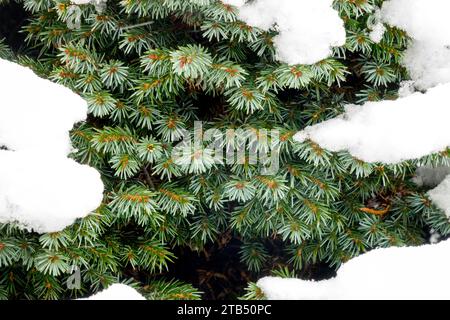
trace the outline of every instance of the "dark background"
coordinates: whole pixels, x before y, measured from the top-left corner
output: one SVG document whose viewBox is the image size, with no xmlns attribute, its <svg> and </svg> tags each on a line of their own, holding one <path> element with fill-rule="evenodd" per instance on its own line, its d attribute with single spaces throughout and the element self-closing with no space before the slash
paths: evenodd
<svg viewBox="0 0 450 320">
<path fill-rule="evenodd" d="M 21 32 L 21 28 L 26 24 L 26 20 L 29 18 L 29 14 L 24 10 L 23 10 L 22 6 L 13 1 L 6 4 L 0 5 L 0 39 L 5 39 L 5 41 L 13 50 L 17 52 L 21 52 L 24 48 L 24 43 L 26 35 L 25 33 Z"/>
</svg>

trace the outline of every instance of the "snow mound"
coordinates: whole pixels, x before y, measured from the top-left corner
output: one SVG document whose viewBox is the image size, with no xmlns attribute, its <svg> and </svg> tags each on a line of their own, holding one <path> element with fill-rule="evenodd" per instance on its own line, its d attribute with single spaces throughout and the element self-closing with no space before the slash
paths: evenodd
<svg viewBox="0 0 450 320">
<path fill-rule="evenodd" d="M 446 122 L 450 115 L 450 50 L 448 46 L 450 42 L 450 21 L 447 17 L 450 7 L 450 0 L 391 0 L 383 3 L 380 13 L 382 21 L 405 30 L 414 39 L 405 54 L 403 62 L 409 71 L 413 81 L 412 86 L 422 90 L 431 89 L 425 94 L 418 93 L 404 96 L 395 101 L 368 102 L 363 107 L 349 105 L 345 114 L 340 117 L 307 128 L 296 135 L 295 139 L 300 142 L 310 139 L 333 151 L 347 150 L 356 157 L 367 162 L 395 163 L 420 157 L 443 150 L 450 145 L 450 127 Z"/>
<path fill-rule="evenodd" d="M 379 15 L 381 21 L 405 30 L 413 39 L 404 56 L 403 63 L 409 71 L 412 81 L 401 89 L 400 98 L 394 101 L 369 102 L 362 106 L 348 106 L 344 115 L 304 129 L 294 137 L 299 143 L 309 139 L 332 151 L 346 150 L 356 157 L 367 162 L 395 163 L 421 157 L 444 150 L 450 146 L 450 127 L 447 122 L 450 117 L 450 31 L 450 21 L 447 16 L 450 11 L 450 0 L 391 0 L 384 2 Z M 450 201 L 446 200 L 443 193 L 447 188 L 443 186 L 435 189 L 432 198 L 438 200 L 438 206 L 448 214 L 450 213 Z M 424 94 L 411 92 L 414 88 L 428 91 Z M 446 196 L 450 198 L 450 191 Z"/>
<path fill-rule="evenodd" d="M 436 188 L 428 192 L 428 195 L 435 205 L 439 208 L 444 211 L 447 216 L 450 220 L 450 175 L 448 175 Z"/>
<path fill-rule="evenodd" d="M 106 289 L 90 297 L 82 300 L 146 300 L 138 291 L 131 287 L 123 284 L 113 284 Z"/>
<path fill-rule="evenodd" d="M 384 2 L 381 11 L 381 15 L 383 20 L 390 25 L 395 26 L 407 32 L 413 38 L 420 41 L 424 41 L 441 45 L 450 44 L 450 21 L 448 18 L 448 12 L 450 12 L 450 2 L 447 0 L 390 0 Z"/>
<path fill-rule="evenodd" d="M 347 150 L 354 156 L 367 162 L 397 163 L 406 160 L 419 158 L 429 154 L 441 151 L 450 146 L 450 128 L 448 124 L 450 117 L 450 84 L 445 84 L 429 90 L 426 94 L 416 93 L 394 101 L 389 100 L 378 102 L 368 102 L 362 106 L 348 105 L 344 114 L 336 118 L 306 128 L 295 135 L 294 139 L 299 142 L 309 139 L 332 151 L 338 151 Z"/>
<path fill-rule="evenodd" d="M 76 218 L 84 217 L 97 208 L 103 199 L 103 184 L 97 171 L 67 158 L 72 148 L 68 133 L 74 124 L 86 118 L 87 108 L 86 102 L 80 97 L 64 87 L 38 77 L 29 69 L 7 61 L 0 59 L 0 86 L 1 90 L 0 113 L 0 147 L 0 223 L 16 223 L 24 228 L 38 232 L 55 232 L 63 229 L 74 222 Z"/>
<path fill-rule="evenodd" d="M 246 4 L 241 0 L 225 0 L 222 2 L 239 7 L 239 18 L 251 26 L 260 28 L 267 31 L 273 27 L 280 33 L 273 39 L 277 54 L 277 59 L 290 64 L 314 64 L 330 56 L 332 47 L 343 46 L 346 41 L 346 33 L 343 20 L 339 16 L 338 12 L 332 8 L 333 0 L 258 0 Z"/>
<path fill-rule="evenodd" d="M 257 284 L 263 291 L 267 298 L 273 300 L 285 299 L 290 300 L 304 300 L 327 299 L 345 300 L 349 299 L 362 300 L 370 299 L 379 300 L 385 299 L 389 300 L 406 299 L 450 299 L 450 293 L 447 288 L 450 284 L 450 274 L 447 269 L 450 262 L 450 241 L 445 241 L 438 244 L 415 247 L 396 247 L 374 250 L 351 260 L 343 265 L 338 271 L 337 277 L 329 280 L 317 281 L 308 281 L 297 279 L 287 279 L 272 277 L 261 278 Z"/>
<path fill-rule="evenodd" d="M 408 70 L 410 76 L 414 81 L 414 86 L 420 90 L 426 90 L 441 84 L 450 82 L 450 47 L 446 46 L 436 46 L 432 45 L 427 42 L 414 41 L 408 48 L 404 55 L 402 62 Z"/>
</svg>

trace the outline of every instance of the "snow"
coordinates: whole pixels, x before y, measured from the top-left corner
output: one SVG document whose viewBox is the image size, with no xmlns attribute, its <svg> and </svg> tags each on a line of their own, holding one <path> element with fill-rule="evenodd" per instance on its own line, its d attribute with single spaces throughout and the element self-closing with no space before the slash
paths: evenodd
<svg viewBox="0 0 450 320">
<path fill-rule="evenodd" d="M 107 4 L 107 0 L 71 0 L 71 3 L 75 5 L 82 5 L 91 4 L 95 6 L 97 13 L 102 13 L 106 8 Z"/>
<path fill-rule="evenodd" d="M 0 116 L 0 143 L 15 151 L 27 151 L 41 153 L 49 152 L 67 155 L 71 150 L 68 132 L 76 122 L 80 122 L 86 118 L 86 104 L 83 99 L 68 89 L 37 77 L 31 70 L 4 60 L 0 60 L 0 83 L 1 93 Z"/>
<path fill-rule="evenodd" d="M 435 244 L 440 242 L 441 238 L 441 235 L 435 229 L 431 229 L 430 232 L 429 241 L 431 244 Z"/>
<path fill-rule="evenodd" d="M 404 55 L 402 62 L 407 69 L 412 80 L 414 80 L 414 86 L 420 90 L 426 90 L 437 85 L 450 82 L 450 48 L 447 46 L 437 46 L 427 43 L 429 42 L 414 41 L 408 48 Z"/>
<path fill-rule="evenodd" d="M 406 52 L 403 62 L 409 72 L 411 77 L 416 83 L 416 87 L 420 90 L 425 90 L 440 84 L 450 82 L 450 50 L 448 46 L 450 45 L 450 19 L 448 19 L 448 12 L 450 12 L 450 1 L 446 0 L 391 0 L 383 3 L 381 11 L 381 16 L 383 21 L 404 30 L 413 38 L 413 42 Z"/>
<path fill-rule="evenodd" d="M 377 19 L 404 30 L 414 39 L 405 54 L 403 61 L 413 81 L 401 87 L 399 100 L 393 101 L 369 102 L 362 106 L 347 105 L 344 115 L 307 128 L 296 135 L 295 140 L 302 142 L 309 139 L 332 151 L 346 150 L 356 157 L 367 162 L 395 163 L 418 158 L 441 151 L 450 146 L 450 127 L 447 122 L 450 117 L 450 31 L 450 21 L 447 17 L 450 7 L 450 0 L 392 0 L 384 2 Z M 411 92 L 415 88 L 421 90 L 429 90 L 424 94 Z"/>
<path fill-rule="evenodd" d="M 79 5 L 82 5 L 91 3 L 100 4 L 102 2 L 107 2 L 107 0 L 71 0 L 71 3 Z"/>
<path fill-rule="evenodd" d="M 418 186 L 423 187 L 429 187 L 433 188 L 440 184 L 446 177 L 446 176 L 450 174 L 450 167 L 446 166 L 433 167 L 429 166 L 418 167 L 415 177 L 414 176 L 413 180 Z"/>
<path fill-rule="evenodd" d="M 381 11 L 382 20 L 393 26 L 395 26 L 407 32 L 410 36 L 416 40 L 437 44 L 446 45 L 450 44 L 450 21 L 448 18 L 448 12 L 450 12 L 450 2 L 447 0 L 392 0 L 384 2 Z"/>
<path fill-rule="evenodd" d="M 267 298 L 272 300 L 285 299 L 289 300 L 330 299 L 342 300 L 351 299 L 360 300 L 373 299 L 377 300 L 384 299 L 390 300 L 401 299 L 450 299 L 450 293 L 447 289 L 450 285 L 450 275 L 448 268 L 450 261 L 450 240 L 437 244 L 414 247 L 395 247 L 374 250 L 353 259 L 342 265 L 335 278 L 316 282 L 297 279 L 285 279 L 273 277 L 268 277 L 260 279 L 257 284 L 263 291 Z"/>
<path fill-rule="evenodd" d="M 103 199 L 103 184 L 99 174 L 95 169 L 77 163 L 66 156 L 72 151 L 68 132 L 74 124 L 86 118 L 87 108 L 86 102 L 80 97 L 64 87 L 38 77 L 29 69 L 7 61 L 0 59 L 0 77 L 1 99 L 0 106 L 0 145 L 8 149 L 0 149 L 0 223 L 15 223 L 26 229 L 42 233 L 59 231 L 73 223 L 76 218 L 84 217 L 97 208 Z"/>
<path fill-rule="evenodd" d="M 429 166 L 424 166 L 417 169 L 415 177 L 413 178 L 413 182 L 422 187 L 434 188 L 427 193 L 428 197 L 432 200 L 434 204 L 444 212 L 450 220 L 450 167 L 446 166 L 433 167 Z"/>
<path fill-rule="evenodd" d="M 347 150 L 354 156 L 367 162 L 397 163 L 406 160 L 415 159 L 444 150 L 450 145 L 450 71 L 450 21 L 447 16 L 450 11 L 450 0 L 391 0 L 384 2 L 380 13 L 381 21 L 404 30 L 413 38 L 402 60 L 410 75 L 411 81 L 402 83 L 398 99 L 394 101 L 368 102 L 362 106 L 349 105 L 342 116 L 306 128 L 294 137 L 300 142 L 310 139 L 327 149 L 334 151 Z M 299 279 L 263 278 L 257 283 L 269 299 L 450 299 L 447 288 L 450 283 L 448 268 L 450 261 L 450 240 L 441 243 L 419 247 L 378 249 L 351 260 L 343 265 L 334 279 L 319 282 L 305 281 Z M 450 219 L 450 176 L 447 168 L 425 168 L 418 168 L 414 181 L 421 186 L 436 187 L 427 193 L 429 197 L 437 207 L 443 210 Z M 376 42 L 381 39 L 382 27 L 378 24 L 372 28 L 371 39 Z M 435 231 L 430 238 L 431 243 L 439 240 L 439 235 Z M 426 91 L 421 93 L 414 90 Z"/>
<path fill-rule="evenodd" d="M 244 5 L 245 4 L 245 0 L 222 0 L 223 3 L 229 5 L 239 7 Z"/>
<path fill-rule="evenodd" d="M 239 7 L 239 18 L 244 21 L 249 25 L 268 31 L 270 29 L 275 28 L 279 33 L 273 40 L 276 51 L 277 59 L 288 64 L 314 64 L 330 56 L 332 52 L 331 47 L 343 46 L 346 41 L 346 33 L 344 24 L 337 11 L 332 8 L 333 0 L 258 0 L 245 4 L 244 1 L 234 0 L 225 0 L 222 2 Z"/>
<path fill-rule="evenodd" d="M 371 31 L 369 35 L 369 37 L 373 42 L 378 43 L 382 40 L 383 37 L 386 30 L 386 28 L 383 23 L 380 10 L 376 10 L 373 14 L 373 18 L 375 19 L 375 23 L 373 25 L 369 25 Z"/>
<path fill-rule="evenodd" d="M 427 193 L 429 197 L 435 205 L 439 208 L 444 211 L 448 218 L 450 219 L 450 175 L 448 175 L 436 188 L 432 190 Z"/>
<path fill-rule="evenodd" d="M 400 87 L 398 92 L 398 96 L 401 98 L 407 97 L 408 96 L 412 94 L 416 91 L 414 87 L 415 83 L 415 81 L 409 80 L 405 80 L 400 83 Z"/>
<path fill-rule="evenodd" d="M 352 105 L 347 106 L 344 114 L 336 118 L 306 128 L 295 135 L 294 139 L 299 142 L 309 139 L 332 151 L 339 151 L 346 150 L 359 159 L 368 162 L 396 163 L 406 160 L 414 159 L 444 150 L 450 145 L 450 127 L 448 123 L 450 116 L 450 84 L 445 84 L 431 89 L 425 94 L 418 92 L 394 101 L 389 100 L 378 102 L 368 102 L 362 106 Z"/>
<path fill-rule="evenodd" d="M 381 23 L 379 23 L 375 25 L 369 35 L 369 37 L 373 42 L 378 43 L 381 41 L 386 30 L 385 26 Z"/>
<path fill-rule="evenodd" d="M 138 291 L 131 287 L 127 285 L 121 284 L 113 284 L 106 289 L 88 298 L 81 300 L 146 300 Z"/>
</svg>

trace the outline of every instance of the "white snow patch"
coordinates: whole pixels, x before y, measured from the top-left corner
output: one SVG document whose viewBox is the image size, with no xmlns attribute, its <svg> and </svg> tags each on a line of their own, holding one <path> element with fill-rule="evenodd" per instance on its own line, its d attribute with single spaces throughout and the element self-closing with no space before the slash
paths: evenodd
<svg viewBox="0 0 450 320">
<path fill-rule="evenodd" d="M 430 232 L 429 242 L 432 244 L 437 244 L 441 239 L 441 235 L 435 229 L 431 229 Z"/>
<path fill-rule="evenodd" d="M 79 300 L 146 300 L 138 291 L 131 287 L 123 284 L 113 284 L 106 289 L 88 298 L 84 299 Z"/>
<path fill-rule="evenodd" d="M 437 207 L 444 211 L 448 218 L 450 219 L 450 175 L 448 175 L 435 189 L 431 190 L 427 193 L 430 198 Z"/>
<path fill-rule="evenodd" d="M 430 190 L 427 194 L 434 204 L 444 212 L 450 220 L 450 167 L 446 166 L 434 167 L 435 168 L 428 166 L 418 167 L 415 177 L 414 176 L 413 180 L 417 185 L 426 187 L 435 188 Z M 432 237 L 430 238 L 434 239 L 437 237 Z"/>
<path fill-rule="evenodd" d="M 412 94 L 416 91 L 414 87 L 415 82 L 411 80 L 405 80 L 407 81 L 402 81 L 400 84 L 400 86 L 398 94 L 400 98 L 403 98 L 408 96 Z"/>
<path fill-rule="evenodd" d="M 450 82 L 450 19 L 448 19 L 448 12 L 450 12 L 450 1 L 446 0 L 391 0 L 383 3 L 381 11 L 381 16 L 383 21 L 404 30 L 413 38 L 413 42 L 406 51 L 403 63 L 408 70 L 412 78 L 416 83 L 416 87 L 420 90 L 425 90 L 440 84 Z"/>
<path fill-rule="evenodd" d="M 422 166 L 417 169 L 415 177 L 413 178 L 413 182 L 422 187 L 429 187 L 433 188 L 440 184 L 450 173 L 450 167 L 446 166 L 433 167 L 429 166 Z"/>
<path fill-rule="evenodd" d="M 443 150 L 450 145 L 450 127 L 447 122 L 450 116 L 450 50 L 448 46 L 450 42 L 450 20 L 447 16 L 450 11 L 450 0 L 391 0 L 383 3 L 380 13 L 382 21 L 403 29 L 415 39 L 405 54 L 404 61 L 413 81 L 402 87 L 399 100 L 393 101 L 369 102 L 362 107 L 351 105 L 346 107 L 346 113 L 339 117 L 305 129 L 296 135 L 295 139 L 301 142 L 309 138 L 324 147 L 333 151 L 347 150 L 353 155 L 367 162 L 395 163 L 420 157 Z M 412 86 L 422 90 L 431 89 L 425 94 L 418 93 L 411 94 Z"/>
<path fill-rule="evenodd" d="M 450 1 L 446 0 L 392 0 L 384 2 L 381 11 L 382 20 L 393 26 L 395 26 L 405 31 L 416 40 L 429 42 L 442 45 L 446 45 L 450 44 L 450 19 L 448 19 L 448 12 L 450 12 Z"/>
<path fill-rule="evenodd" d="M 405 53 L 402 62 L 406 67 L 411 78 L 414 82 L 415 87 L 420 90 L 425 90 L 433 87 L 437 85 L 450 82 L 450 46 L 438 46 L 422 41 L 414 41 L 408 48 Z M 450 28 L 448 32 L 450 33 Z"/>
<path fill-rule="evenodd" d="M 330 56 L 331 52 L 331 47 L 343 46 L 346 41 L 346 33 L 343 20 L 339 16 L 338 12 L 332 8 L 333 0 L 258 0 L 246 4 L 240 0 L 226 0 L 225 3 L 241 7 L 239 8 L 239 18 L 244 21 L 249 25 L 260 28 L 267 31 L 273 27 L 280 33 L 273 39 L 277 54 L 277 59 L 290 64 L 314 64 Z"/>
<path fill-rule="evenodd" d="M 385 26 L 381 23 L 377 23 L 379 24 L 375 25 L 369 35 L 369 37 L 373 42 L 378 43 L 382 40 L 383 37 L 386 30 Z"/>
<path fill-rule="evenodd" d="M 445 84 L 429 90 L 426 94 L 416 93 L 394 101 L 389 100 L 378 102 L 368 102 L 362 106 L 352 105 L 347 106 L 344 114 L 336 118 L 308 127 L 295 135 L 294 139 L 299 142 L 309 139 L 332 151 L 339 151 L 346 150 L 356 157 L 367 162 L 397 163 L 406 160 L 419 158 L 446 149 L 450 144 L 450 127 L 448 123 L 450 116 L 450 84 Z"/>
<path fill-rule="evenodd" d="M 369 25 L 371 31 L 369 35 L 369 37 L 373 42 L 377 43 L 381 42 L 382 39 L 386 30 L 386 28 L 383 23 L 381 15 L 381 12 L 378 8 L 373 14 L 374 23 L 371 25 Z"/>
<path fill-rule="evenodd" d="M 40 232 L 53 232 L 62 230 L 77 218 L 86 216 L 98 207 L 103 197 L 103 185 L 98 172 L 94 169 L 77 163 L 66 157 L 72 149 L 68 133 L 75 123 L 85 119 L 87 111 L 86 102 L 80 97 L 64 87 L 38 77 L 29 69 L 7 61 L 0 59 L 0 145 L 6 146 L 8 150 L 0 150 L 0 223 L 16 223 L 24 228 Z"/>
<path fill-rule="evenodd" d="M 384 299 L 390 300 L 405 299 L 450 299 L 450 293 L 448 289 L 450 285 L 450 275 L 448 268 L 450 261 L 450 240 L 437 244 L 414 247 L 395 247 L 374 250 L 353 259 L 346 263 L 339 269 L 335 278 L 318 282 L 295 279 L 287 279 L 268 277 L 260 279 L 256 285 L 261 288 L 268 299 L 274 300 L 283 299 L 291 300 L 330 299 L 342 300 L 351 299 L 360 300 L 373 299 L 377 300 Z"/>
</svg>

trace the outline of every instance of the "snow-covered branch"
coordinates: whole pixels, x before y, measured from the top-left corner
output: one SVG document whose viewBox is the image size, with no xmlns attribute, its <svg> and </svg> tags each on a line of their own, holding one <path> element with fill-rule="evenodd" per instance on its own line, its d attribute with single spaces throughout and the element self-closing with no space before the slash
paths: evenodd
<svg viewBox="0 0 450 320">
<path fill-rule="evenodd" d="M 87 111 L 86 102 L 80 97 L 64 87 L 38 77 L 31 70 L 4 60 L 0 60 L 0 142 L 6 149 L 0 150 L 0 222 L 4 223 L 13 222 L 25 228 L 40 232 L 49 232 L 58 231 L 73 223 L 76 218 L 83 217 L 97 208 L 102 201 L 103 185 L 99 174 L 95 169 L 77 163 L 66 156 L 72 151 L 68 132 L 74 124 L 85 119 Z"/>
</svg>

